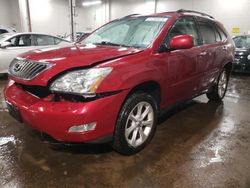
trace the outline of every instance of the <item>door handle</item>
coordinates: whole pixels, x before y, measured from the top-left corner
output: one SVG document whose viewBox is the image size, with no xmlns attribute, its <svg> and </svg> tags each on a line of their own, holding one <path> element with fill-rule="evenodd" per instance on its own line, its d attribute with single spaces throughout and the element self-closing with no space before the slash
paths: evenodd
<svg viewBox="0 0 250 188">
<path fill-rule="evenodd" d="M 228 48 L 225 44 L 222 48 L 223 50 L 227 50 Z"/>
<path fill-rule="evenodd" d="M 198 55 L 201 56 L 206 56 L 207 54 L 207 52 L 205 51 L 203 52 L 202 52 Z"/>
</svg>

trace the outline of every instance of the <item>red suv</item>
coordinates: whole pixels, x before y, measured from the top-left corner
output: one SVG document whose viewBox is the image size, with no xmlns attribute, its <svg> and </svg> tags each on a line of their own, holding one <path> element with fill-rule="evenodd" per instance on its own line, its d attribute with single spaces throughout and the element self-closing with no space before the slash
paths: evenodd
<svg viewBox="0 0 250 188">
<path fill-rule="evenodd" d="M 222 25 L 211 16 L 198 12 L 183 10 L 173 12 L 161 13 L 150 15 L 131 15 L 111 22 L 96 30 L 80 43 L 65 47 L 59 47 L 36 50 L 22 55 L 12 61 L 9 71 L 10 75 L 8 84 L 4 91 L 5 99 L 11 115 L 33 128 L 45 133 L 60 141 L 96 143 L 111 141 L 114 149 L 123 154 L 129 155 L 138 152 L 148 144 L 154 135 L 157 125 L 157 117 L 160 111 L 183 101 L 197 96 L 206 93 L 210 100 L 220 101 L 225 95 L 234 57 L 234 46 L 232 40 Z"/>
</svg>

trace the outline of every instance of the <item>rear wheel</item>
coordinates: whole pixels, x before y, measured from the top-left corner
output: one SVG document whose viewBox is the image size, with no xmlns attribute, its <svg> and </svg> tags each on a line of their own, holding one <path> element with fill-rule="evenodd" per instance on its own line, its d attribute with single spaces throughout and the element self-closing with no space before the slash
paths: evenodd
<svg viewBox="0 0 250 188">
<path fill-rule="evenodd" d="M 226 69 L 224 69 L 219 76 L 217 80 L 214 84 L 209 90 L 207 93 L 207 96 L 209 100 L 217 101 L 221 101 L 224 97 L 226 93 L 228 85 L 229 77 L 227 74 L 227 73 Z"/>
<path fill-rule="evenodd" d="M 146 93 L 135 93 L 130 96 L 126 101 L 123 106 L 121 110 L 117 121 L 116 128 L 114 135 L 113 148 L 120 153 L 127 155 L 130 155 L 138 152 L 144 148 L 151 140 L 154 134 L 156 127 L 156 122 L 157 116 L 156 109 L 156 103 L 154 98 L 150 95 Z"/>
</svg>

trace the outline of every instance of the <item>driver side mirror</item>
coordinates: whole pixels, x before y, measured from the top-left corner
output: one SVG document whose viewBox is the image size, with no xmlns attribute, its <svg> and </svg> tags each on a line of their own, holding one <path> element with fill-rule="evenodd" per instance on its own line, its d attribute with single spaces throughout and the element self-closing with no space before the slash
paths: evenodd
<svg viewBox="0 0 250 188">
<path fill-rule="evenodd" d="M 2 48 L 6 48 L 11 46 L 11 43 L 7 41 L 3 42 L 0 44 L 1 49 Z"/>
<path fill-rule="evenodd" d="M 172 38 L 171 39 L 169 44 L 169 48 L 172 50 L 187 49 L 189 49 L 195 46 L 194 45 L 193 37 L 189 35 L 178 35 Z"/>
</svg>

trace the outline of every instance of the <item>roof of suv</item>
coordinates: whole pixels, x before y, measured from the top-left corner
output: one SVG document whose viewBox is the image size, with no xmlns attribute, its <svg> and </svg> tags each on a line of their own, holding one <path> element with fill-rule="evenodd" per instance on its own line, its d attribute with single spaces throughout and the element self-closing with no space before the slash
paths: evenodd
<svg viewBox="0 0 250 188">
<path fill-rule="evenodd" d="M 212 19 L 214 19 L 214 17 L 208 14 L 202 12 L 190 10 L 181 9 L 173 12 L 169 12 L 159 13 L 161 15 L 165 15 L 174 14 L 178 16 L 183 15 L 188 15 L 186 14 L 191 15 L 197 15 L 202 17 L 206 17 Z"/>
<path fill-rule="evenodd" d="M 209 19 L 214 20 L 214 17 L 208 14 L 196 11 L 191 10 L 179 9 L 181 10 L 167 12 L 157 13 L 151 14 L 146 16 L 173 16 L 178 17 L 184 15 L 190 15 L 197 16 Z M 133 14 L 129 15 L 124 17 L 125 18 L 138 16 L 142 16 L 139 14 Z M 144 14 L 143 16 L 145 16 Z"/>
</svg>

